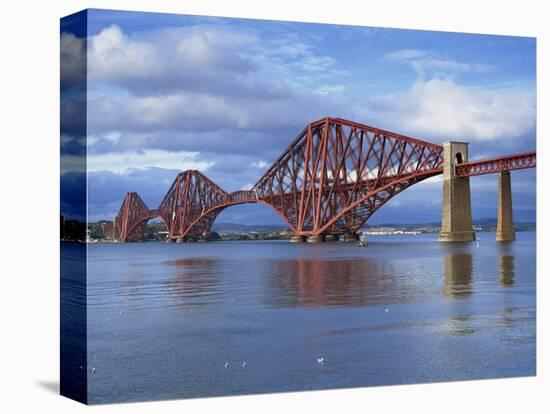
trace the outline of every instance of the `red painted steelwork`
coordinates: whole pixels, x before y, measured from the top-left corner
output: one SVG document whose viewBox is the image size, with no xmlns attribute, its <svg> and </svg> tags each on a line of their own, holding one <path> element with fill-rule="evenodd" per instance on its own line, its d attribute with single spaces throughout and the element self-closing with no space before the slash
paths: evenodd
<svg viewBox="0 0 550 414">
<path fill-rule="evenodd" d="M 371 215 L 394 196 L 412 185 L 443 172 L 443 147 L 423 141 L 342 119 L 325 118 L 309 124 L 250 190 L 228 193 L 198 171 L 185 171 L 178 175 L 157 210 L 149 210 L 136 193 L 127 194 L 116 220 L 116 226 L 120 240 L 134 240 L 142 236 L 146 221 L 154 217 L 161 217 L 168 227 L 168 238 L 175 239 L 205 237 L 219 213 L 229 206 L 247 203 L 261 203 L 274 209 L 288 225 L 293 234 L 302 236 L 326 234 L 338 235 L 356 232 Z M 490 168 L 504 168 L 509 169 L 528 168 L 523 154 L 488 161 L 479 161 L 458 166 L 457 175 L 463 176 L 489 173 Z"/>
<path fill-rule="evenodd" d="M 115 231 L 121 241 L 129 241 L 138 240 L 142 238 L 147 221 L 159 215 L 153 210 L 150 211 L 138 194 L 134 192 L 130 192 L 126 194 L 120 210 L 115 220 Z"/>
<path fill-rule="evenodd" d="M 340 234 L 355 232 L 379 207 L 404 188 L 438 173 L 443 163 L 443 147 L 342 119 L 325 118 L 308 125 L 281 156 L 273 164 L 253 188 L 258 197 L 272 205 L 286 218 L 292 232 L 299 235 Z"/>
<path fill-rule="evenodd" d="M 487 159 L 460 164 L 456 166 L 455 175 L 459 177 L 473 176 L 496 173 L 507 171 L 531 168 L 536 168 L 536 151 L 510 155 L 503 157 Z"/>
</svg>

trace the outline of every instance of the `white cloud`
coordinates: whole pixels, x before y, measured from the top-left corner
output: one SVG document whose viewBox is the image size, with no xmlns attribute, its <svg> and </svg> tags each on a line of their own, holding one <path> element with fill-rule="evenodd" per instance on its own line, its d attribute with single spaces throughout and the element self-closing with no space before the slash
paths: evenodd
<svg viewBox="0 0 550 414">
<path fill-rule="evenodd" d="M 330 56 L 317 53 L 313 45 L 305 42 L 293 33 L 285 33 L 275 37 L 261 37 L 249 29 L 204 25 L 171 28 L 132 35 L 125 33 L 115 24 L 89 38 L 88 55 L 89 81 L 95 84 L 105 83 L 128 90 L 133 94 L 146 95 L 171 93 L 181 90 L 213 94 L 248 96 L 265 99 L 289 96 L 292 89 L 306 90 L 326 80 L 348 75 L 346 71 L 339 68 L 337 60 Z"/>
<path fill-rule="evenodd" d="M 269 163 L 263 160 L 258 160 L 260 161 L 256 161 L 252 162 L 251 167 L 256 168 L 267 168 L 269 165 Z"/>
<path fill-rule="evenodd" d="M 317 93 L 322 95 L 326 95 L 343 92 L 345 90 L 345 86 L 343 85 L 322 85 L 317 89 Z"/>
<path fill-rule="evenodd" d="M 451 78 L 418 81 L 407 91 L 372 100 L 370 107 L 367 111 L 370 116 L 389 126 L 394 130 L 439 141 L 450 139 L 463 139 L 469 141 L 492 141 L 502 139 L 508 140 L 528 133 L 534 130 L 536 115 L 536 105 L 534 93 L 502 89 L 497 90 L 461 85 Z"/>
<path fill-rule="evenodd" d="M 314 120 L 328 113 L 328 103 L 317 102 L 313 95 L 290 96 L 278 99 L 253 99 L 245 97 L 178 91 L 169 94 L 154 96 L 114 96 L 107 94 L 90 92 L 88 97 L 89 119 L 89 133 L 101 135 L 112 131 L 125 132 L 183 131 L 213 131 L 222 129 L 259 130 L 270 130 L 287 127 L 298 128 L 303 127 L 304 119 Z"/>
<path fill-rule="evenodd" d="M 417 49 L 402 49 L 391 52 L 385 54 L 386 59 L 393 61 L 400 61 L 405 60 L 422 58 L 426 56 L 428 52 L 423 50 Z"/>
<path fill-rule="evenodd" d="M 443 176 L 441 175 L 435 175 L 437 176 L 430 177 L 416 184 L 417 186 L 426 187 L 431 187 L 435 186 L 438 189 L 440 189 L 442 185 L 443 180 Z"/>
<path fill-rule="evenodd" d="M 89 39 L 88 59 L 90 86 L 88 91 L 89 133 L 104 137 L 113 132 L 126 135 L 130 133 L 148 134 L 146 139 L 150 145 L 159 131 L 177 131 L 196 132 L 228 130 L 252 131 L 288 128 L 298 131 L 306 120 L 314 120 L 327 114 L 331 104 L 320 102 L 318 95 L 343 91 L 343 86 L 326 83 L 319 87 L 316 80 L 338 75 L 334 58 L 316 54 L 313 47 L 287 34 L 283 36 L 260 38 L 252 31 L 218 26 L 200 25 L 146 32 L 135 35 L 126 34 L 117 26 L 108 27 Z M 304 76 L 308 81 L 298 82 L 299 76 Z M 300 92 L 292 86 L 300 83 Z"/>
<path fill-rule="evenodd" d="M 238 190 L 248 191 L 252 189 L 254 185 L 253 183 L 248 183 L 244 185 Z"/>
<path fill-rule="evenodd" d="M 304 42 L 302 38 L 295 33 L 287 32 L 275 38 L 264 40 L 251 50 L 249 57 L 260 66 L 280 77 L 284 78 L 286 83 L 296 90 L 307 90 L 316 89 L 322 83 L 351 75 L 348 71 L 341 68 L 337 59 L 333 57 L 319 53 L 314 45 Z M 318 41 L 323 39 L 315 39 Z"/>
<path fill-rule="evenodd" d="M 171 152 L 160 150 L 148 150 L 139 152 L 135 151 L 130 151 L 122 153 L 92 154 L 88 154 L 87 161 L 87 166 L 88 172 L 109 171 L 116 173 L 124 173 L 130 170 L 138 169 L 153 168 L 161 165 L 164 169 L 184 171 L 190 169 L 205 170 L 212 164 L 203 160 L 199 160 L 196 153 L 182 151 L 178 152 Z"/>
<path fill-rule="evenodd" d="M 63 88 L 75 86 L 84 80 L 86 75 L 85 67 L 86 63 L 85 54 L 85 49 L 82 40 L 71 33 L 62 33 L 60 40 L 60 64 L 62 87 Z"/>
<path fill-rule="evenodd" d="M 80 172 L 82 173 L 86 172 L 86 168 L 87 168 L 86 164 L 81 156 L 67 155 L 62 155 L 62 161 L 60 164 L 60 174 L 62 175 L 66 173 L 76 172 Z"/>
<path fill-rule="evenodd" d="M 88 39 L 88 78 L 92 85 L 105 84 L 125 90 L 134 95 L 160 95 L 178 90 L 224 94 L 281 94 L 281 84 L 268 78 L 255 77 L 252 83 L 249 75 L 257 70 L 253 62 L 241 53 L 241 48 L 255 41 L 254 37 L 224 28 L 217 28 L 206 26 L 199 28 L 195 26 L 165 29 L 133 35 L 126 34 L 115 24 Z"/>
<path fill-rule="evenodd" d="M 89 76 L 92 81 L 96 80 L 113 81 L 154 74 L 162 69 L 159 60 L 155 46 L 151 43 L 134 41 L 128 38 L 121 30 L 118 26 L 114 25 L 102 30 L 98 35 L 90 37 L 88 45 L 88 60 Z"/>
<path fill-rule="evenodd" d="M 490 65 L 478 63 L 461 63 L 451 59 L 433 58 L 421 59 L 411 61 L 410 63 L 417 73 L 422 74 L 429 72 L 442 72 L 446 73 L 451 72 L 476 72 L 480 73 L 492 71 L 494 68 Z"/>
<path fill-rule="evenodd" d="M 431 51 L 416 49 L 402 49 L 387 53 L 384 56 L 386 60 L 408 64 L 419 76 L 423 77 L 436 74 L 439 75 L 460 72 L 474 72 L 481 73 L 493 71 L 494 67 L 488 64 L 482 63 L 470 63 L 460 62 Z"/>
</svg>

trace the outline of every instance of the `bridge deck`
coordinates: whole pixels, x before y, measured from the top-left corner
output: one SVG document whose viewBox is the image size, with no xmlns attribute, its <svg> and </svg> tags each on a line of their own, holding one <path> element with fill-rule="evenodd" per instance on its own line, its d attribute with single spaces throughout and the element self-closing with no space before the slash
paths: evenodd
<svg viewBox="0 0 550 414">
<path fill-rule="evenodd" d="M 508 156 L 492 158 L 475 161 L 457 165 L 455 173 L 456 176 L 461 177 L 475 176 L 502 172 L 536 167 L 536 151 L 532 151 L 528 152 L 513 154 Z"/>
</svg>

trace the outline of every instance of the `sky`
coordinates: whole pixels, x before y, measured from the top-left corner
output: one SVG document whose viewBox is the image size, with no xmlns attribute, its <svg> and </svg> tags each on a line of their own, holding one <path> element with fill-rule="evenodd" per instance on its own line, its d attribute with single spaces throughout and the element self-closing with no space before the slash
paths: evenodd
<svg viewBox="0 0 550 414">
<path fill-rule="evenodd" d="M 308 122 L 327 116 L 344 118 L 439 144 L 449 140 L 470 142 L 470 160 L 536 149 L 536 40 L 532 38 L 391 29 L 113 11 L 91 10 L 88 14 L 87 49 L 81 46 L 83 39 L 66 32 L 61 35 L 62 48 L 78 62 L 80 54 L 87 53 L 87 137 L 78 137 L 69 125 L 62 125 L 62 154 L 67 161 L 82 154 L 82 145 L 87 145 L 89 221 L 114 218 L 127 191 L 137 191 L 150 208 L 156 208 L 178 172 L 197 168 L 228 192 L 251 187 Z M 442 177 L 435 177 L 402 192 L 371 217 L 368 224 L 440 221 Z M 535 170 L 515 171 L 512 176 L 514 214 L 517 221 L 535 221 Z M 471 178 L 473 218 L 497 217 L 497 175 Z M 227 208 L 216 221 L 245 224 L 282 224 L 280 217 L 263 205 L 245 205 Z"/>
</svg>

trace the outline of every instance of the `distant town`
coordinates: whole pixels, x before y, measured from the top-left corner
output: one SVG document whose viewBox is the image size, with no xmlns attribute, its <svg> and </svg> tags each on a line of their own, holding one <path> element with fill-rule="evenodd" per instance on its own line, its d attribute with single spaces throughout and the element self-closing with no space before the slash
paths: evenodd
<svg viewBox="0 0 550 414">
<path fill-rule="evenodd" d="M 210 241 L 263 240 L 287 240 L 292 235 L 288 228 L 278 225 L 246 225 L 220 222 L 214 224 L 208 238 Z M 88 224 L 87 230 L 82 222 L 71 220 L 65 220 L 61 218 L 61 239 L 65 241 L 116 242 L 116 232 L 112 221 L 104 220 Z M 366 236 L 403 235 L 413 235 L 427 233 L 440 233 L 440 223 L 404 224 L 387 223 L 389 224 L 365 225 L 358 231 Z M 146 227 L 144 241 L 165 241 L 168 232 L 163 222 L 149 222 Z M 480 219 L 474 221 L 474 231 L 479 232 L 496 232 L 497 219 Z M 533 222 L 514 222 L 515 231 L 535 231 L 537 225 Z"/>
</svg>

